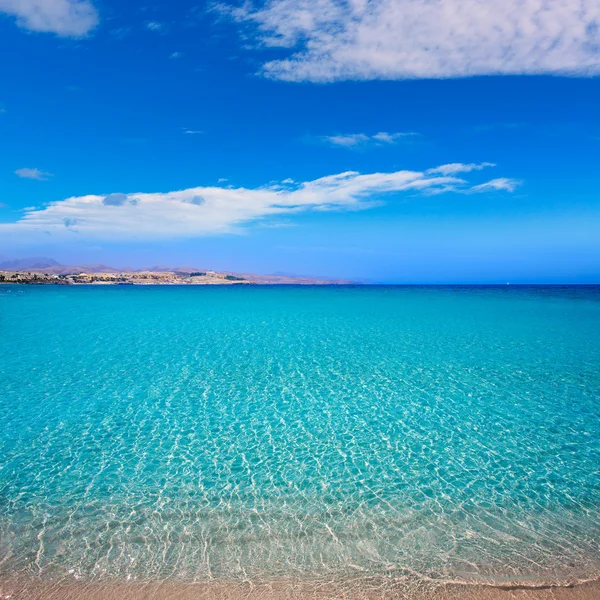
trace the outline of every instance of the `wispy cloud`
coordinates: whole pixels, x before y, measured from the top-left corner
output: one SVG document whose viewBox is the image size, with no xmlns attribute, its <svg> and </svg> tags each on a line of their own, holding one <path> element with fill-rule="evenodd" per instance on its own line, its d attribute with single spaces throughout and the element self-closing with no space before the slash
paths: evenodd
<svg viewBox="0 0 600 600">
<path fill-rule="evenodd" d="M 177 59 L 182 57 L 183 55 L 183 53 L 178 51 L 171 53 L 169 57 L 171 59 Z"/>
<path fill-rule="evenodd" d="M 15 173 L 18 177 L 39 180 L 44 181 L 53 176 L 51 173 L 45 172 L 39 169 L 35 168 L 20 168 L 15 171 Z"/>
<path fill-rule="evenodd" d="M 161 23 L 154 21 L 150 21 L 146 23 L 146 25 L 147 29 L 151 31 L 155 31 L 159 32 L 163 30 L 165 26 Z"/>
<path fill-rule="evenodd" d="M 470 193 L 479 193 L 491 191 L 502 191 L 513 192 L 522 182 L 518 180 L 505 178 L 499 178 L 488 181 L 488 182 L 471 187 L 468 191 Z"/>
<path fill-rule="evenodd" d="M 347 134 L 341 134 L 321 137 L 323 141 L 332 145 L 348 148 L 355 148 L 364 147 L 368 145 L 390 145 L 395 143 L 402 138 L 410 138 L 419 135 L 413 132 L 399 132 L 393 133 L 383 132 L 379 132 L 373 135 L 368 135 L 363 133 Z"/>
<path fill-rule="evenodd" d="M 414 132 L 398 132 L 394 133 L 380 132 L 372 136 L 372 139 L 376 141 L 381 143 L 392 144 L 400 139 L 413 137 L 419 135 Z"/>
<path fill-rule="evenodd" d="M 326 82 L 338 80 L 442 78 L 492 74 L 542 74 L 591 75 L 600 73 L 599 47 L 600 43 L 600 3 L 596 0 L 380 0 L 268 0 L 263 4 L 244 3 L 242 7 L 220 4 L 220 10 L 238 21 L 254 24 L 259 44 L 289 49 L 289 57 L 264 63 L 262 73 L 268 77 L 285 80 Z"/>
<path fill-rule="evenodd" d="M 347 147 L 354 147 L 361 144 L 368 142 L 370 138 L 364 134 L 345 134 L 341 135 L 325 136 L 321 139 L 333 145 Z"/>
<path fill-rule="evenodd" d="M 126 38 L 131 32 L 131 28 L 129 27 L 122 27 L 118 28 L 112 29 L 108 32 L 112 37 L 118 40 L 121 40 Z"/>
<path fill-rule="evenodd" d="M 54 33 L 66 37 L 83 37 L 96 27 L 99 21 L 98 12 L 90 0 L 0 0 L 0 12 L 16 17 L 17 23 L 22 28 L 33 31 Z"/>
<path fill-rule="evenodd" d="M 198 135 L 203 133 L 203 131 L 201 130 L 196 130 L 184 128 L 182 128 L 184 134 L 189 135 Z"/>
<path fill-rule="evenodd" d="M 442 174 L 445 170 L 443 166 L 424 171 L 404 171 L 364 174 L 352 171 L 331 175 L 300 183 L 289 181 L 271 184 L 253 189 L 216 186 L 195 188 L 165 193 L 149 193 L 94 195 L 68 198 L 28 212 L 16 223 L 0 224 L 0 235 L 13 235 L 15 239 L 24 240 L 38 234 L 58 236 L 76 233 L 91 239 L 133 239 L 186 238 L 212 234 L 233 233 L 241 231 L 242 226 L 266 218 L 280 218 L 307 211 L 352 211 L 369 209 L 382 203 L 386 197 L 405 192 L 422 194 L 452 192 L 468 193 L 514 189 L 517 183 L 509 179 L 496 179 L 474 186 L 464 179 Z M 471 165 L 463 165 L 463 173 L 472 170 Z M 454 164 L 454 173 L 459 168 Z"/>
<path fill-rule="evenodd" d="M 429 170 L 428 173 L 433 174 L 452 175 L 460 173 L 465 173 L 482 170 L 482 169 L 496 166 L 494 163 L 484 162 L 482 163 L 451 163 L 434 168 Z"/>
</svg>

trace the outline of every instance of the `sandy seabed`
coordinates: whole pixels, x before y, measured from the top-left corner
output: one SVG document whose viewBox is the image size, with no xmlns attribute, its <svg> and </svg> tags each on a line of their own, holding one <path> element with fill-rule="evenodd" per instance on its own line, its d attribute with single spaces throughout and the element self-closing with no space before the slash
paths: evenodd
<svg viewBox="0 0 600 600">
<path fill-rule="evenodd" d="M 600 600 L 600 580 L 592 581 L 575 585 L 555 586 L 529 586 L 512 583 L 500 586 L 461 584 L 450 584 L 436 585 L 403 581 L 368 580 L 337 582 L 312 582 L 291 580 L 270 582 L 244 583 L 220 581 L 201 583 L 153 582 L 102 583 L 60 582 L 42 581 L 38 579 L 8 579 L 0 579 L 0 600 L 328 600 L 537 600 Z"/>
</svg>

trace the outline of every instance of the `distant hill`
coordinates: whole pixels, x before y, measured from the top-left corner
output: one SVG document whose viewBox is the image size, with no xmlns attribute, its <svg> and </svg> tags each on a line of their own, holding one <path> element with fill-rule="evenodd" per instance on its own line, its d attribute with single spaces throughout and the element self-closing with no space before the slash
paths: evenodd
<svg viewBox="0 0 600 600">
<path fill-rule="evenodd" d="M 91 265 L 60 265 L 41 268 L 29 267 L 25 269 L 18 269 L 21 270 L 36 270 L 44 273 L 60 275 L 64 274 L 83 273 L 115 273 L 122 272 L 124 269 L 118 269 L 102 264 L 93 264 Z"/>
<path fill-rule="evenodd" d="M 10 271 L 12 270 L 17 271 L 31 269 L 38 270 L 56 267 L 62 267 L 62 265 L 53 259 L 44 257 L 32 257 L 28 258 L 7 260 L 0 262 L 0 270 Z"/>
<path fill-rule="evenodd" d="M 26 258 L 5 260 L 0 263 L 0 271 L 36 271 L 51 274 L 69 274 L 86 272 L 87 273 L 115 273 L 125 271 L 134 271 L 128 268 L 119 269 L 103 264 L 79 265 L 64 265 L 51 258 L 43 257 L 30 257 Z"/>
</svg>

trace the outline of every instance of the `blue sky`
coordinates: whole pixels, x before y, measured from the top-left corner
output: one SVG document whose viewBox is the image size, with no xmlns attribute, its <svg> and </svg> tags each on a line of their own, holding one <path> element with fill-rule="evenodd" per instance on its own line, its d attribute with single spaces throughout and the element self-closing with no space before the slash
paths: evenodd
<svg viewBox="0 0 600 600">
<path fill-rule="evenodd" d="M 247 272 L 323 275 L 379 282 L 600 282 L 600 78 L 600 6 L 597 2 L 437 0 L 352 0 L 273 0 L 265 4 L 64 0 L 0 0 L 0 162 L 0 257 L 49 256 L 69 265 L 102 262 L 118 266 L 183 265 Z"/>
</svg>

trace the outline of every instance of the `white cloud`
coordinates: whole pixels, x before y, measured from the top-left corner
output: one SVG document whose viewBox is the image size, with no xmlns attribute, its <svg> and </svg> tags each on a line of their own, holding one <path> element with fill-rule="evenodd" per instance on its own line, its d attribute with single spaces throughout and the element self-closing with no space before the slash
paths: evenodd
<svg viewBox="0 0 600 600">
<path fill-rule="evenodd" d="M 450 163 L 429 170 L 428 173 L 433 174 L 452 175 L 460 173 L 464 173 L 481 170 L 488 167 L 492 167 L 496 166 L 494 163 L 485 162 L 481 163 L 470 163 L 466 164 L 462 163 Z"/>
<path fill-rule="evenodd" d="M 204 132 L 200 130 L 194 130 L 183 128 L 183 130 L 184 134 L 191 135 L 196 135 L 201 134 Z"/>
<path fill-rule="evenodd" d="M 99 19 L 98 14 L 93 4 L 88 0 L 0 0 L 0 12 L 16 17 L 18 26 L 32 31 L 49 32 L 68 37 L 77 37 L 84 36 L 97 26 Z"/>
<path fill-rule="evenodd" d="M 468 191 L 470 193 L 478 193 L 490 191 L 502 191 L 513 192 L 522 182 L 513 179 L 503 178 L 497 178 L 482 184 L 471 187 Z"/>
<path fill-rule="evenodd" d="M 342 134 L 344 135 L 323 136 L 324 141 L 328 142 L 334 145 L 342 146 L 347 147 L 351 147 L 359 145 L 368 142 L 370 138 L 364 134 Z"/>
<path fill-rule="evenodd" d="M 394 133 L 380 132 L 372 136 L 372 139 L 382 143 L 386 143 L 391 144 L 402 138 L 410 137 L 418 135 L 414 132 L 398 132 Z"/>
<path fill-rule="evenodd" d="M 214 186 L 195 188 L 165 193 L 150 193 L 95 195 L 69 198 L 26 212 L 17 223 L 0 224 L 0 235 L 14 235 L 14 239 L 25 240 L 37 234 L 50 234 L 58 237 L 76 232 L 87 239 L 131 239 L 186 238 L 218 233 L 233 233 L 241 230 L 241 226 L 266 217 L 283 217 L 299 212 L 333 210 L 363 210 L 379 205 L 386 195 L 404 192 L 427 194 L 453 191 L 467 193 L 489 190 L 512 190 L 516 185 L 511 179 L 497 179 L 475 186 L 453 175 L 443 175 L 444 166 L 426 171 L 400 171 L 389 173 L 360 174 L 352 171 L 323 177 L 312 181 L 297 183 L 290 180 L 253 189 Z M 465 171 L 470 170 L 470 165 L 465 165 Z"/>
<path fill-rule="evenodd" d="M 267 46 L 287 48 L 291 52 L 288 57 L 268 62 L 262 66 L 266 77 L 291 81 L 312 81 L 323 82 L 339 80 L 441 78 L 496 74 L 539 74 L 592 75 L 600 73 L 600 2 L 593 0 L 269 0 L 257 9 L 247 2 L 240 9 L 221 5 L 219 9 L 239 21 L 254 23 L 261 42 Z"/>
<path fill-rule="evenodd" d="M 162 31 L 164 27 L 161 23 L 153 21 L 151 21 L 146 23 L 147 30 L 148 29 L 152 31 Z"/>
<path fill-rule="evenodd" d="M 44 181 L 53 176 L 51 173 L 45 172 L 39 169 L 35 168 L 20 168 L 15 171 L 15 173 L 18 177 L 39 180 Z"/>
<path fill-rule="evenodd" d="M 401 138 L 411 137 L 419 134 L 412 132 L 399 132 L 393 133 L 379 132 L 373 135 L 369 135 L 361 133 L 351 134 L 344 134 L 328 136 L 323 136 L 322 139 L 326 142 L 336 146 L 340 146 L 350 148 L 362 147 L 368 144 L 393 144 Z"/>
<path fill-rule="evenodd" d="M 168 57 L 171 59 L 177 59 L 182 57 L 183 55 L 183 53 L 178 51 L 174 52 Z"/>
</svg>

